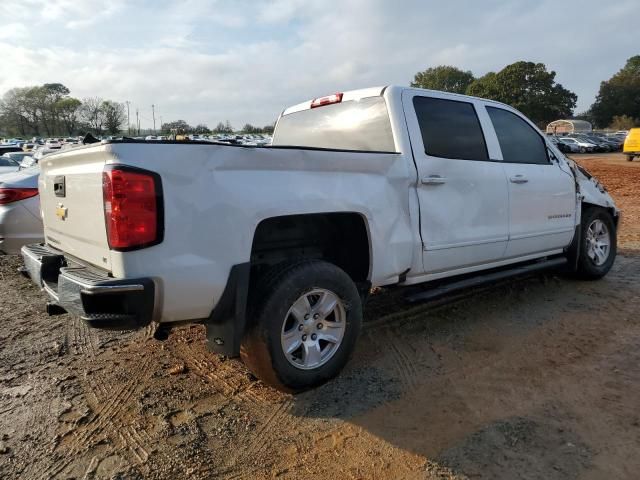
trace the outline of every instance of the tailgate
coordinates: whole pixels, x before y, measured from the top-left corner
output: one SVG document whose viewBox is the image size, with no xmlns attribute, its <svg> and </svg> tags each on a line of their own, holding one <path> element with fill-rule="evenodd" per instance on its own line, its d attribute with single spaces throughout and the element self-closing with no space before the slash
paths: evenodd
<svg viewBox="0 0 640 480">
<path fill-rule="evenodd" d="M 45 241 L 52 247 L 72 256 L 101 268 L 111 270 L 111 262 L 104 217 L 102 178 L 103 171 L 106 161 L 112 158 L 104 144 L 97 146 L 72 149 L 44 157 L 40 162 L 41 172 L 39 181 L 40 197 L 44 228 Z"/>
</svg>

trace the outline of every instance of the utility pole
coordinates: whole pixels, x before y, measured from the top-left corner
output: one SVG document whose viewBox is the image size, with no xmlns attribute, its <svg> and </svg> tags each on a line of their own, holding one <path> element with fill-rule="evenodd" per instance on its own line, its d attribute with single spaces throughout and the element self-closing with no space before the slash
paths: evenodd
<svg viewBox="0 0 640 480">
<path fill-rule="evenodd" d="M 127 105 L 127 116 L 128 132 L 129 136 L 131 135 L 130 114 L 130 103 L 127 99 L 126 103 Z"/>
<path fill-rule="evenodd" d="M 160 132 L 162 135 L 162 129 L 163 123 L 162 116 L 158 117 L 160 118 Z"/>
<path fill-rule="evenodd" d="M 155 107 L 152 103 L 152 110 L 153 122 L 153 126 L 154 136 L 156 133 L 155 114 Z"/>
<path fill-rule="evenodd" d="M 137 108 L 136 110 L 137 134 L 139 137 L 140 133 L 140 126 L 139 115 L 139 111 Z"/>
</svg>

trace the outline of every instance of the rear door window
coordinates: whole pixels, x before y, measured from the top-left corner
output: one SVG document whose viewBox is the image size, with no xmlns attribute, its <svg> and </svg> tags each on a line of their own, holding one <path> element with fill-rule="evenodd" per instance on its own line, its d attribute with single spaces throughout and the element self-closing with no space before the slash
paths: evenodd
<svg viewBox="0 0 640 480">
<path fill-rule="evenodd" d="M 431 156 L 454 159 L 471 160 L 488 160 L 488 156 L 486 144 L 482 129 L 473 104 L 468 102 L 419 96 L 415 96 L 413 102 L 421 132 L 426 154 Z"/>
<path fill-rule="evenodd" d="M 550 164 L 545 143 L 541 135 L 530 125 L 517 115 L 501 108 L 487 106 L 486 108 L 495 130 L 502 151 L 503 161 L 511 163 L 542 164 Z"/>
</svg>

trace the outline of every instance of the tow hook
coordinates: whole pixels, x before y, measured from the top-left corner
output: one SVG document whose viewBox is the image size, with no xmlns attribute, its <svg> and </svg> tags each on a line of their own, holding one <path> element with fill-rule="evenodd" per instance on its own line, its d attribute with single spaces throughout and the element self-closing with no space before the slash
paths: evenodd
<svg viewBox="0 0 640 480">
<path fill-rule="evenodd" d="M 51 302 L 47 302 L 46 307 L 46 313 L 50 316 L 60 315 L 63 314 L 67 313 L 65 309 L 59 305 L 55 304 Z"/>
</svg>

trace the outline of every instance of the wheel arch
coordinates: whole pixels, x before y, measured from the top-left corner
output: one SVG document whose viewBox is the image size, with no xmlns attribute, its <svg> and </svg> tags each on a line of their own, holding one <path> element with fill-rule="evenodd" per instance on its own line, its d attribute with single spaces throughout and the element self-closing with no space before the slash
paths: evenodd
<svg viewBox="0 0 640 480">
<path fill-rule="evenodd" d="M 370 281 L 372 273 L 372 242 L 369 222 L 364 214 L 354 211 L 343 211 L 339 212 L 325 212 L 279 215 L 262 219 L 256 227 L 253 235 L 250 261 L 252 268 L 252 277 L 257 279 L 262 271 L 284 260 L 311 258 L 323 259 L 340 267 L 357 283 Z"/>
</svg>

